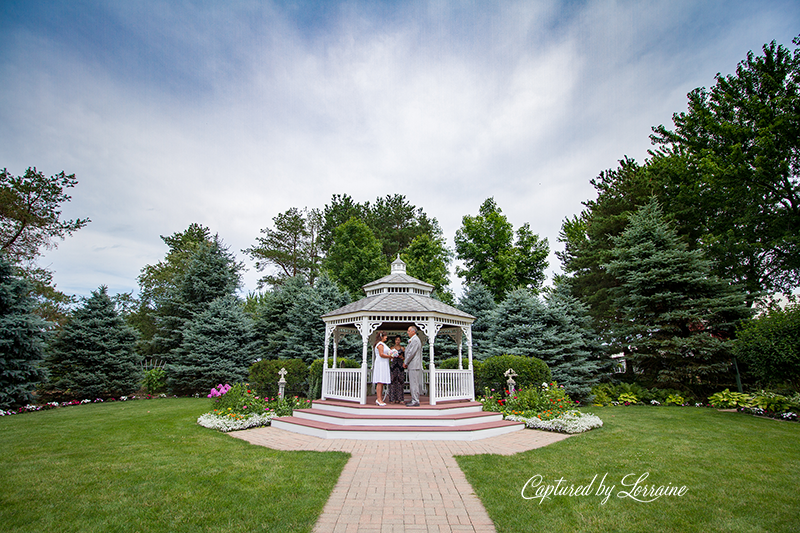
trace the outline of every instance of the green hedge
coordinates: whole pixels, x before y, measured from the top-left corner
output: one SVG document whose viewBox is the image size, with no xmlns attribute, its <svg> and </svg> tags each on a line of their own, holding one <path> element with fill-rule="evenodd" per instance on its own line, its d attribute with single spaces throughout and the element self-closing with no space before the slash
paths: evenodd
<svg viewBox="0 0 800 533">
<path fill-rule="evenodd" d="M 309 366 L 308 384 L 307 397 L 311 399 L 319 399 L 321 395 L 323 359 L 317 359 Z M 337 368 L 359 368 L 361 365 L 356 361 L 345 358 L 337 358 Z M 333 361 L 329 359 L 329 366 Z"/>
<path fill-rule="evenodd" d="M 301 396 L 307 393 L 308 367 L 302 359 L 272 359 L 258 361 L 249 368 L 249 382 L 252 389 L 256 390 L 260 396 L 270 398 L 277 397 L 279 392 L 278 382 L 280 378 L 279 371 L 283 368 L 287 369 L 285 391 L 286 396 Z"/>
<path fill-rule="evenodd" d="M 501 391 L 507 388 L 507 377 L 503 374 L 511 367 L 517 375 L 514 380 L 518 389 L 523 387 L 538 386 L 545 382 L 549 383 L 552 379 L 551 372 L 547 365 L 539 358 L 511 355 L 501 355 L 487 358 L 479 365 L 475 365 L 475 385 L 476 393 L 483 391 L 484 387 Z"/>
</svg>

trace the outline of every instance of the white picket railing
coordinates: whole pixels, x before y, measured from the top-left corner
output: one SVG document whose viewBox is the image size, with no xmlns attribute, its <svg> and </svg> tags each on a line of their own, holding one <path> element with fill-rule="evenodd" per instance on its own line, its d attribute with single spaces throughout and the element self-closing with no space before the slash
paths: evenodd
<svg viewBox="0 0 800 533">
<path fill-rule="evenodd" d="M 360 401 L 361 391 L 361 368 L 338 368 L 324 370 L 326 388 L 323 392 L 323 397 L 327 399 L 334 399 L 354 401 Z"/>
<path fill-rule="evenodd" d="M 448 369 L 444 370 L 436 369 L 435 386 L 435 401 L 439 401 L 469 399 L 470 400 L 474 398 L 474 392 L 473 373 L 468 369 L 459 370 L 455 369 L 452 370 Z"/>
</svg>

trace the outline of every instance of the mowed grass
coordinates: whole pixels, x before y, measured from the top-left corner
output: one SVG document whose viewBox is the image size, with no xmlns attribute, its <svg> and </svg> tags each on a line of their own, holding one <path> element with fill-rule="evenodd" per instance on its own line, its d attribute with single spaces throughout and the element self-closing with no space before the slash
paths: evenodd
<svg viewBox="0 0 800 533">
<path fill-rule="evenodd" d="M 654 407 L 585 408 L 601 417 L 605 426 L 543 448 L 511 456 L 486 455 L 457 457 L 458 462 L 500 532 L 540 531 L 555 532 L 673 532 L 677 533 L 738 532 L 800 532 L 800 424 L 699 408 Z M 563 485 L 586 486 L 597 475 L 590 496 L 552 496 L 548 499 L 523 499 L 522 490 L 528 480 L 537 475 L 542 476 L 542 485 L 555 485 L 560 478 Z M 643 485 L 687 486 L 684 496 L 663 496 L 649 503 L 641 503 L 618 495 L 634 488 L 622 486 L 622 479 L 629 474 L 626 483 L 633 484 L 643 473 L 650 473 Z M 615 485 L 605 505 L 596 490 L 605 473 L 607 485 Z M 524 496 L 536 496 L 536 490 L 529 485 Z"/>
<path fill-rule="evenodd" d="M 0 473 L 0 524 L 3 532 L 215 532 L 220 531 L 277 532 L 311 531 L 350 454 L 343 453 L 282 452 L 256 446 L 195 424 L 198 416 L 209 410 L 209 400 L 184 398 L 92 404 L 0 418 Z"/>
</svg>

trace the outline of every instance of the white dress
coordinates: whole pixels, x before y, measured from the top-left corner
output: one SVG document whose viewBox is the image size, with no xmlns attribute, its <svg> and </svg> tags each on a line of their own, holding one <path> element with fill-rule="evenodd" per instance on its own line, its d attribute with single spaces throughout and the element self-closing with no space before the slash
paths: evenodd
<svg viewBox="0 0 800 533">
<path fill-rule="evenodd" d="M 378 347 L 382 345 L 383 347 L 384 354 L 389 354 L 389 348 L 385 343 L 381 342 L 376 345 L 374 349 L 373 362 L 373 370 L 372 383 L 382 383 L 386 384 L 391 383 L 390 368 L 390 359 L 379 356 Z"/>
</svg>

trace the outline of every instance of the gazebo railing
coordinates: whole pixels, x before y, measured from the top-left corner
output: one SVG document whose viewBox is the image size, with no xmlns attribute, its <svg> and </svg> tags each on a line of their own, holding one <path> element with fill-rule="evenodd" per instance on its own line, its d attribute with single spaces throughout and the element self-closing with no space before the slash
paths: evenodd
<svg viewBox="0 0 800 533">
<path fill-rule="evenodd" d="M 473 372 L 468 369 L 459 370 L 457 369 L 436 369 L 435 386 L 435 401 L 459 400 L 466 399 L 470 400 L 474 398 L 474 391 Z"/>
<path fill-rule="evenodd" d="M 340 368 L 330 369 L 324 369 L 325 377 L 323 381 L 325 385 L 325 389 L 322 396 L 327 399 L 335 399 L 353 401 L 360 401 L 361 397 L 361 382 L 362 372 L 361 368 Z"/>
</svg>

